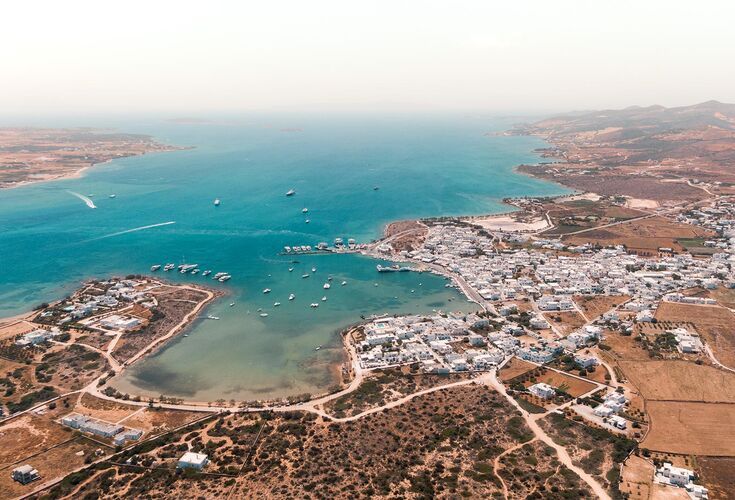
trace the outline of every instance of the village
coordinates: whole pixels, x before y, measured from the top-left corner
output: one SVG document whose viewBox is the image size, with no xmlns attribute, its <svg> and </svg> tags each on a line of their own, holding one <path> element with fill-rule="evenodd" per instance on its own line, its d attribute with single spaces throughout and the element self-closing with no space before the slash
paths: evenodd
<svg viewBox="0 0 735 500">
<path fill-rule="evenodd" d="M 561 439 L 559 432 L 572 422 L 577 436 L 597 432 L 626 453 L 605 459 L 605 467 L 621 467 L 620 491 L 680 491 L 692 498 L 708 498 L 709 491 L 687 458 L 690 448 L 701 464 L 707 462 L 694 447 L 671 448 L 669 433 L 658 425 L 658 412 L 671 412 L 667 405 L 694 405 L 686 395 L 678 403 L 652 393 L 631 365 L 633 359 L 685 368 L 680 377 L 699 377 L 699 370 L 731 371 L 731 359 L 712 336 L 720 332 L 682 308 L 706 308 L 723 317 L 719 324 L 727 324 L 735 288 L 735 206 L 720 198 L 709 206 L 700 206 L 672 216 L 679 224 L 696 225 L 712 232 L 710 239 L 689 243 L 699 251 L 681 252 L 661 246 L 656 256 L 638 255 L 622 245 L 576 244 L 535 231 L 491 231 L 459 219 L 430 222 L 419 245 L 406 249 L 388 238 L 360 250 L 371 255 L 411 264 L 414 271 L 439 273 L 477 305 L 475 311 L 370 317 L 344 333 L 348 350 L 352 355 L 352 381 L 338 392 L 302 400 L 199 406 L 169 399 L 143 401 L 106 387 L 106 380 L 180 330 L 213 296 L 211 291 L 183 286 L 174 287 L 150 278 L 131 276 L 87 283 L 77 293 L 52 305 L 44 304 L 28 318 L 7 328 L 1 340 L 4 354 L 21 362 L 41 363 L 57 349 L 80 349 L 97 360 L 73 375 L 36 368 L 36 385 L 3 379 L 6 388 L 14 387 L 3 401 L 5 414 L 26 419 L 43 419 L 95 445 L 84 450 L 84 464 L 103 462 L 120 449 L 130 464 L 161 463 L 172 469 L 212 470 L 218 462 L 209 448 L 180 446 L 175 454 L 136 454 L 139 445 L 171 432 L 184 417 L 184 425 L 216 413 L 305 412 L 334 423 L 364 419 L 422 395 L 462 387 L 487 386 L 501 393 L 520 412 L 538 439 Z M 49 471 L 31 460 L 13 465 L 11 477 L 18 484 L 47 481 Z M 590 454 L 576 446 L 555 448 L 563 464 L 571 468 L 597 493 L 598 483 L 572 462 Z M 172 296 L 195 298 L 199 307 L 178 309 Z M 377 381 L 387 384 L 368 400 L 359 400 L 366 387 L 374 387 Z M 151 428 L 150 420 L 165 412 L 169 425 Z M 645 470 L 643 483 L 629 478 L 635 466 Z M 614 480 L 604 480 L 605 488 L 619 488 Z M 723 444 L 725 454 L 731 453 L 728 442 Z M 14 372 L 22 380 L 21 364 Z M 720 411 L 718 401 L 708 405 Z"/>
</svg>

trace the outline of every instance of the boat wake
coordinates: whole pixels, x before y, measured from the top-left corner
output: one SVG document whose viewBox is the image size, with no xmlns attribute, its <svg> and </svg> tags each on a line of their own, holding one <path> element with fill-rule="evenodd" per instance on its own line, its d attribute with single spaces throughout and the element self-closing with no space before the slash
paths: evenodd
<svg viewBox="0 0 735 500">
<path fill-rule="evenodd" d="M 126 230 L 120 231 L 102 236 L 91 239 L 86 241 L 93 241 L 107 238 L 121 235 L 135 232 L 157 227 L 165 226 L 175 224 L 175 221 L 169 221 L 160 223 L 148 225 Z"/>
<path fill-rule="evenodd" d="M 72 191 L 66 191 L 70 194 L 78 198 L 84 202 L 88 207 L 92 209 L 96 209 L 97 207 L 96 206 L 90 198 L 79 193 Z"/>
</svg>

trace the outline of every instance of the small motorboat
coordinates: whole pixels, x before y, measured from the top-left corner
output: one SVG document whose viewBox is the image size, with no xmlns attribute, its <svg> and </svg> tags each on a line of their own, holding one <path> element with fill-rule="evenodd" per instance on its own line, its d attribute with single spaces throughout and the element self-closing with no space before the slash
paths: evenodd
<svg viewBox="0 0 735 500">
<path fill-rule="evenodd" d="M 281 303 L 279 302 L 275 302 L 273 305 L 275 306 L 273 307 L 277 307 L 281 305 Z"/>
<path fill-rule="evenodd" d="M 260 317 L 267 317 L 268 315 L 268 313 L 262 312 L 264 313 L 260 313 Z"/>
<path fill-rule="evenodd" d="M 295 296 L 293 293 L 289 295 L 288 300 L 290 301 L 294 300 Z"/>
<path fill-rule="evenodd" d="M 263 294 L 267 294 L 271 292 L 271 289 L 267 288 L 266 287 L 263 291 Z"/>
</svg>

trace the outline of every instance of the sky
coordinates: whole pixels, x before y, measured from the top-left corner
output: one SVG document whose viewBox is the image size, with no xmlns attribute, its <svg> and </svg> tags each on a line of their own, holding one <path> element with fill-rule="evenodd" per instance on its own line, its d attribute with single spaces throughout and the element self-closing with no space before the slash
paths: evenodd
<svg viewBox="0 0 735 500">
<path fill-rule="evenodd" d="M 371 112 L 458 111 L 506 113 L 528 113 L 625 107 L 631 105 L 684 105 L 713 99 L 735 103 L 735 46 L 732 36 L 735 2 L 619 1 L 431 1 L 374 0 L 162 1 L 39 0 L 4 3 L 0 10 L 0 114 L 161 112 L 174 115 L 222 111 Z"/>
</svg>

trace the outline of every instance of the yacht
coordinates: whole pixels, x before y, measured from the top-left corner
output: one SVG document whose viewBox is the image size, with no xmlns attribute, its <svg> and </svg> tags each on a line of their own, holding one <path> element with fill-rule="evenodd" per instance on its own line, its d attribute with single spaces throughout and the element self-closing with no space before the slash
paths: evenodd
<svg viewBox="0 0 735 500">
<path fill-rule="evenodd" d="M 225 282 L 231 279 L 231 277 L 229 274 L 225 274 L 225 275 L 219 278 L 218 281 L 223 282 Z"/>
<path fill-rule="evenodd" d="M 202 276 L 209 276 L 207 275 L 211 274 L 211 270 L 205 270 L 204 272 L 203 270 Z"/>
<path fill-rule="evenodd" d="M 153 272 L 154 272 L 161 268 L 161 265 L 157 265 L 159 264 L 151 266 L 150 270 Z"/>
<path fill-rule="evenodd" d="M 196 268 L 192 270 L 191 269 L 191 274 L 194 275 L 199 273 L 200 271 L 200 269 Z"/>
<path fill-rule="evenodd" d="M 275 302 L 273 305 L 275 306 L 273 307 L 277 307 L 281 305 L 281 303 L 279 302 Z"/>
<path fill-rule="evenodd" d="M 286 196 L 288 197 L 292 196 L 297 192 L 293 189 L 291 189 L 287 191 Z"/>
<path fill-rule="evenodd" d="M 268 313 L 262 312 L 261 314 L 260 312 L 260 317 L 267 317 L 268 315 Z"/>
<path fill-rule="evenodd" d="M 216 199 L 215 198 L 214 203 L 215 206 L 219 206 L 221 203 L 222 202 L 218 199 Z"/>
<path fill-rule="evenodd" d="M 267 288 L 262 291 L 264 292 L 262 293 L 267 294 L 271 292 L 271 289 Z"/>
<path fill-rule="evenodd" d="M 212 279 L 217 280 L 222 277 L 226 275 L 228 273 L 223 272 L 219 272 L 215 274 Z"/>
<path fill-rule="evenodd" d="M 330 289 L 331 287 L 332 286 L 328 283 L 324 283 L 323 288 L 326 289 Z"/>
</svg>

